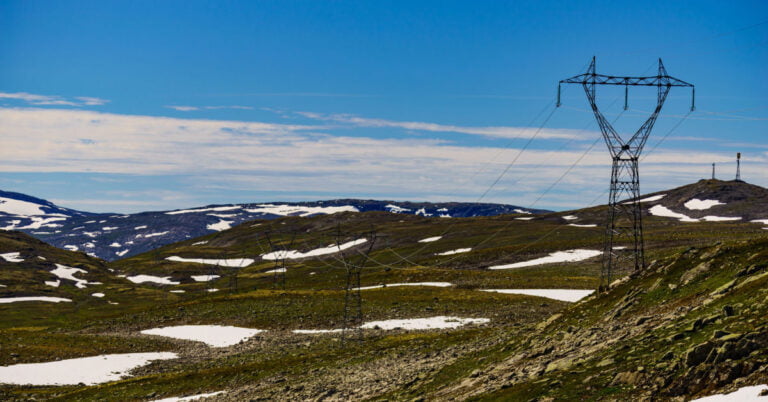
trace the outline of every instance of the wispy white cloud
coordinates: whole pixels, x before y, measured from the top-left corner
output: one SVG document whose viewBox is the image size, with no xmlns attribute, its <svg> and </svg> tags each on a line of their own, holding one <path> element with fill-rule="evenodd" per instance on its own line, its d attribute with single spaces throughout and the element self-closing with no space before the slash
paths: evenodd
<svg viewBox="0 0 768 402">
<path fill-rule="evenodd" d="M 76 97 L 69 99 L 55 95 L 44 95 L 25 93 L 27 92 L 10 93 L 0 92 L 0 99 L 4 99 L 19 100 L 25 102 L 30 105 L 36 105 L 40 106 L 44 105 L 49 106 L 96 106 L 108 103 L 109 101 L 104 99 L 93 97 Z"/>
<path fill-rule="evenodd" d="M 487 146 L 464 146 L 431 139 L 414 138 L 386 139 L 339 135 L 329 126 L 298 125 L 240 121 L 224 121 L 113 114 L 79 110 L 27 108 L 0 108 L 0 134 L 4 145 L 0 150 L 0 172 L 60 172 L 184 176 L 190 184 L 189 193 L 211 186 L 238 192 L 281 194 L 316 193 L 387 198 L 475 200 L 520 152 L 518 148 L 503 149 Z M 484 201 L 512 203 L 528 207 L 585 152 L 582 147 L 558 150 L 528 149 L 517 158 L 517 162 Z M 686 152 L 659 148 L 641 163 L 646 191 L 659 190 L 683 184 L 707 176 L 712 162 L 729 162 L 734 157 L 726 151 Z M 550 194 L 533 206 L 583 207 L 607 187 L 610 159 L 602 147 L 595 147 Z M 768 174 L 748 167 L 768 163 L 768 153 L 759 153 L 744 159 L 742 169 L 750 172 L 750 182 L 768 184 Z M 147 196 L 116 195 L 112 198 L 126 206 Z M 87 209 L 84 199 L 82 204 L 67 203 L 75 208 Z"/>
<path fill-rule="evenodd" d="M 168 105 L 164 107 L 174 110 L 188 112 L 188 111 L 211 110 L 231 109 L 240 110 L 252 110 L 255 108 L 248 106 L 235 105 L 221 106 L 192 106 L 172 105 Z"/>
<path fill-rule="evenodd" d="M 532 136 L 535 132 L 539 131 L 537 137 L 544 139 L 585 139 L 587 135 L 593 134 L 583 130 L 563 129 L 550 129 L 540 130 L 530 127 L 491 126 L 481 127 L 449 125 L 427 122 L 400 121 L 372 118 L 368 118 L 347 114 L 323 114 L 311 112 L 295 112 L 299 115 L 309 119 L 346 124 L 353 127 L 390 128 L 397 128 L 415 131 L 454 133 L 483 136 L 493 138 L 520 138 Z"/>
</svg>

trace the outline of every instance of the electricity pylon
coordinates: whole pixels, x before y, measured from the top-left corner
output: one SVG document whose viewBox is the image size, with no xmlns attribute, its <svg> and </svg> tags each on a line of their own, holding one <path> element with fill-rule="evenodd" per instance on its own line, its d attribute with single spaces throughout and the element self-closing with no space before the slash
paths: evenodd
<svg viewBox="0 0 768 402">
<path fill-rule="evenodd" d="M 643 269 L 645 265 L 641 208 L 639 200 L 640 193 L 638 164 L 640 155 L 665 101 L 672 87 L 692 87 L 691 112 L 695 109 L 695 90 L 693 85 L 668 75 L 660 58 L 656 76 L 632 77 L 609 76 L 596 73 L 594 56 L 586 73 L 562 80 L 558 86 L 557 107 L 561 105 L 560 98 L 561 84 L 581 84 L 585 91 L 595 117 L 612 158 L 612 168 L 608 209 L 608 218 L 606 224 L 600 286 L 600 290 L 607 290 L 614 277 Z M 630 139 L 625 142 L 599 110 L 596 101 L 596 85 L 625 85 L 625 100 L 624 109 L 628 109 L 628 86 L 642 86 L 657 87 L 657 105 L 651 115 Z"/>
</svg>

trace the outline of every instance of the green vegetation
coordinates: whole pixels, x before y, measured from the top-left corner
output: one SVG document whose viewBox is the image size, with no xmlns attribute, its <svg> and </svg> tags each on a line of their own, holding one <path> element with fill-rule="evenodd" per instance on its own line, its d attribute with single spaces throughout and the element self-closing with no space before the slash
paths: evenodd
<svg viewBox="0 0 768 402">
<path fill-rule="evenodd" d="M 58 250 L 16 232 L 0 233 L 0 252 L 21 251 L 24 263 L 0 263 L 0 297 L 46 295 L 71 298 L 73 302 L 56 304 L 35 302 L 0 304 L 0 364 L 8 365 L 123 352 L 174 351 L 181 358 L 151 363 L 124 380 L 93 386 L 0 386 L 0 399 L 143 400 L 225 390 L 232 399 L 267 398 L 306 399 L 324 396 L 342 399 L 465 399 L 529 400 L 533 398 L 563 400 L 631 399 L 653 394 L 668 396 L 702 394 L 741 381 L 760 381 L 765 372 L 755 367 L 766 362 L 765 330 L 768 233 L 756 224 L 727 222 L 684 224 L 668 218 L 651 217 L 644 220 L 649 270 L 616 286 L 609 293 L 574 304 L 538 297 L 482 292 L 477 289 L 530 288 L 592 289 L 598 284 L 599 257 L 576 263 L 559 263 L 508 270 L 487 270 L 489 266 L 519 262 L 574 248 L 602 249 L 602 229 L 568 226 L 562 215 L 577 214 L 581 223 L 601 223 L 603 209 L 593 208 L 518 220 L 521 215 L 457 219 L 429 218 L 382 213 L 357 213 L 249 222 L 226 231 L 170 245 L 128 259 L 106 263 L 83 254 Z M 342 326 L 346 269 L 340 253 L 310 259 L 288 260 L 284 289 L 268 271 L 280 266 L 257 256 L 285 248 L 306 251 L 358 238 L 373 230 L 377 240 L 361 275 L 361 286 L 410 282 L 451 282 L 453 287 L 392 287 L 361 291 L 364 320 L 450 316 L 491 319 L 490 324 L 437 331 L 364 331 L 362 341 L 336 333 L 321 335 L 293 335 L 293 329 L 333 329 Z M 209 348 L 200 343 L 138 334 L 143 329 L 182 324 L 234 325 L 268 330 L 248 340 L 228 348 Z M 82 279 L 103 284 L 78 289 L 68 280 L 56 288 L 42 284 L 56 278 L 49 273 L 54 263 L 85 269 Z M 171 256 L 216 259 L 251 258 L 256 262 L 242 269 L 165 260 Z M 170 277 L 181 285 L 134 284 L 119 276 L 140 274 Z M 190 275 L 221 275 L 213 282 L 195 282 Z M 442 256 L 436 254 L 471 246 L 471 252 Z M 727 378 L 709 378 L 722 371 L 737 373 Z M 442 235 L 439 241 L 421 244 L 418 240 Z M 355 248 L 343 254 L 357 259 Z M 95 292 L 105 293 L 104 299 L 90 296 Z"/>
</svg>

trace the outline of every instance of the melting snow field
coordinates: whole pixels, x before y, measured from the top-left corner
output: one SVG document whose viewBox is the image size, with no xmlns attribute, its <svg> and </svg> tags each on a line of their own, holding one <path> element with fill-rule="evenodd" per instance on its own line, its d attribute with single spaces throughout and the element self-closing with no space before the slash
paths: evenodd
<svg viewBox="0 0 768 402">
<path fill-rule="evenodd" d="M 202 342 L 213 347 L 225 347 L 234 345 L 259 333 L 263 332 L 263 330 L 245 328 L 230 326 L 208 325 L 184 325 L 177 326 L 157 328 L 141 331 L 142 334 L 151 335 L 155 335 Z"/>
<path fill-rule="evenodd" d="M 486 318 L 465 318 L 442 316 L 436 316 L 438 317 L 407 319 L 398 319 L 368 322 L 363 324 L 360 328 L 367 329 L 376 329 L 389 330 L 398 329 L 411 330 L 434 329 L 444 329 L 455 328 L 466 325 L 473 324 L 483 324 L 491 321 Z"/>
<path fill-rule="evenodd" d="M 20 257 L 20 252 L 10 252 L 8 253 L 0 254 L 0 258 L 1 256 L 5 261 L 10 262 L 22 262 L 25 260 L 21 258 Z"/>
<path fill-rule="evenodd" d="M 227 221 L 222 219 L 218 222 L 213 224 L 208 224 L 206 227 L 207 229 L 217 231 L 221 231 L 226 230 L 231 228 L 231 224 L 235 221 Z"/>
<path fill-rule="evenodd" d="M 283 216 L 299 216 L 303 217 L 320 214 L 333 214 L 343 212 L 360 212 L 355 206 L 337 206 L 319 207 L 297 206 L 287 205 L 283 204 L 279 205 L 267 204 L 263 204 L 253 209 L 245 209 L 246 212 L 253 213 L 262 213 Z"/>
<path fill-rule="evenodd" d="M 224 206 L 222 207 L 203 208 L 199 209 L 178 210 L 176 211 L 167 212 L 164 214 L 170 215 L 174 215 L 190 213 L 201 212 L 214 212 L 229 211 L 243 208 L 240 206 Z"/>
<path fill-rule="evenodd" d="M 698 220 L 683 214 L 675 212 L 661 205 L 656 205 L 649 209 L 649 211 L 652 215 L 664 217 L 676 218 L 683 222 L 698 222 Z"/>
<path fill-rule="evenodd" d="M 482 289 L 482 291 L 509 294 L 517 294 L 542 297 L 569 302 L 574 302 L 578 301 L 594 292 L 594 290 L 568 289 Z"/>
<path fill-rule="evenodd" d="M 76 385 L 80 383 L 91 385 L 118 380 L 125 376 L 132 369 L 145 365 L 154 360 L 162 360 L 173 359 L 177 357 L 176 353 L 166 352 L 158 352 L 156 353 L 136 353 L 103 355 L 42 363 L 19 364 L 0 367 L 0 383 L 24 385 Z"/>
<path fill-rule="evenodd" d="M 367 290 L 380 288 L 384 288 L 406 286 L 421 286 L 444 287 L 449 287 L 454 285 L 448 282 L 420 282 L 418 283 L 399 283 L 378 285 L 362 287 L 359 288 L 359 290 Z M 358 290 L 357 288 L 353 290 Z"/>
<path fill-rule="evenodd" d="M 367 239 L 359 239 L 338 245 L 333 244 L 326 247 L 308 251 L 306 252 L 300 252 L 296 250 L 285 250 L 268 253 L 261 255 L 261 258 L 265 260 L 290 259 L 298 259 L 323 255 L 332 254 L 355 246 L 367 242 Z"/>
<path fill-rule="evenodd" d="M 436 253 L 436 255 L 444 256 L 451 255 L 468 252 L 472 250 L 472 248 L 459 248 L 461 249 L 457 249 L 444 252 L 440 253 Z"/>
<path fill-rule="evenodd" d="M 197 282 L 205 282 L 214 280 L 220 277 L 219 275 L 192 275 L 191 278 Z"/>
<path fill-rule="evenodd" d="M 165 259 L 169 261 L 180 262 L 187 262 L 221 266 L 224 267 L 240 267 L 238 268 L 246 267 L 250 265 L 255 262 L 253 259 L 246 258 L 230 259 L 213 259 L 191 258 L 185 258 L 177 256 L 172 256 Z"/>
<path fill-rule="evenodd" d="M 583 249 L 573 249 L 575 250 L 560 251 L 552 253 L 548 256 L 526 261 L 510 264 L 494 266 L 488 268 L 492 270 L 518 268 L 538 265 L 565 262 L 575 262 L 585 260 L 602 254 L 602 251 Z"/>
<path fill-rule="evenodd" d="M 101 284 L 98 282 L 88 282 L 87 280 L 76 278 L 73 274 L 80 273 L 87 273 L 87 271 L 78 268 L 68 267 L 61 264 L 56 264 L 56 269 L 49 272 L 61 279 L 65 279 L 70 280 L 75 282 L 75 286 L 80 289 L 85 288 L 89 284 Z"/>
<path fill-rule="evenodd" d="M 685 207 L 690 210 L 705 210 L 717 205 L 725 205 L 725 203 L 722 203 L 717 200 L 702 200 L 694 198 L 684 203 Z"/>
<path fill-rule="evenodd" d="M 30 297 L 20 297 L 0 298 L 0 304 L 7 303 L 19 302 L 32 301 L 40 301 L 57 303 L 62 302 L 71 302 L 72 300 L 64 298 L 57 297 L 41 296 L 32 296 Z"/>
<path fill-rule="evenodd" d="M 285 268 L 278 268 L 270 270 L 263 272 L 266 273 L 283 273 L 287 272 L 287 269 Z"/>
<path fill-rule="evenodd" d="M 710 221 L 714 222 L 721 221 L 732 221 L 741 220 L 741 217 L 728 217 L 710 216 L 706 216 L 700 219 L 692 218 L 686 215 L 672 211 L 665 207 L 660 205 L 656 205 L 648 210 L 653 215 L 665 217 L 677 218 L 682 222 L 691 222 Z"/>
<path fill-rule="evenodd" d="M 154 402 L 181 402 L 192 401 L 204 398 L 206 398 L 222 394 L 223 394 L 227 391 L 220 391 L 216 392 L 194 395 L 183 397 L 171 397 L 153 401 Z"/>
<path fill-rule="evenodd" d="M 443 237 L 441 236 L 433 236 L 435 237 L 430 237 L 422 239 L 417 242 L 421 243 L 425 243 L 434 242 L 439 240 Z"/>
<path fill-rule="evenodd" d="M 39 208 L 43 205 L 38 204 L 4 197 L 0 197 L 0 211 L 10 215 L 26 216 L 35 215 L 44 215 L 47 213 Z"/>
<path fill-rule="evenodd" d="M 133 276 L 129 276 L 125 278 L 134 283 L 143 283 L 148 282 L 160 284 L 165 285 L 179 285 L 181 282 L 175 282 L 170 280 L 170 276 L 165 277 L 161 277 L 149 275 L 137 275 Z"/>
<path fill-rule="evenodd" d="M 301 329 L 297 330 L 293 330 L 292 332 L 296 334 L 315 334 L 334 333 L 338 333 L 343 331 L 343 329 L 315 329 L 317 330 L 309 329 Z"/>
<path fill-rule="evenodd" d="M 733 392 L 726 394 L 720 394 L 704 397 L 690 401 L 693 402 L 759 402 L 768 400 L 768 397 L 760 396 L 760 393 L 768 389 L 768 385 L 759 385 L 755 386 L 749 386 L 743 387 Z"/>
<path fill-rule="evenodd" d="M 768 219 L 755 219 L 757 220 L 752 220 L 749 222 L 757 223 L 761 223 L 767 225 L 768 225 Z"/>
</svg>

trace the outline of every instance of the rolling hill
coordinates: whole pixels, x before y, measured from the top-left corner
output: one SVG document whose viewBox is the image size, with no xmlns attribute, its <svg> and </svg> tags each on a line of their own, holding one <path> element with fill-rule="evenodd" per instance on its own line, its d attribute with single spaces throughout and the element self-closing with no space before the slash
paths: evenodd
<svg viewBox="0 0 768 402">
<path fill-rule="evenodd" d="M 280 399 L 501 400 L 588 400 L 685 399 L 766 383 L 766 277 L 768 234 L 760 214 L 764 197 L 728 198 L 730 190 L 760 191 L 742 185 L 706 194 L 712 183 L 702 182 L 663 192 L 666 196 L 644 202 L 647 269 L 616 283 L 608 293 L 594 294 L 598 281 L 605 207 L 535 214 L 518 214 L 451 219 L 385 212 L 351 212 L 254 220 L 109 263 L 48 246 L 19 233 L 6 233 L 18 242 L 0 250 L 21 253 L 17 269 L 33 269 L 29 258 L 43 252 L 21 252 L 26 247 L 56 251 L 68 265 L 91 264 L 102 284 L 78 290 L 74 281 L 65 281 L 72 303 L 31 302 L 0 304 L 2 361 L 10 370 L 17 365 L 118 353 L 165 353 L 165 359 L 135 369 L 122 380 L 90 385 L 2 385 L 1 399 L 142 400 L 216 393 L 216 400 Z M 53 267 L 45 265 L 36 270 L 40 276 L 17 284 L 6 296 L 22 294 L 25 282 L 41 293 Z M 221 331 L 212 342 L 202 335 L 213 330 L 248 332 L 228 343 Z M 688 220 L 651 213 L 658 204 L 674 212 L 691 211 Z M 699 219 L 698 210 L 712 216 L 743 217 L 738 220 Z M 695 198 L 694 206 L 718 203 L 707 210 L 686 209 L 686 203 Z M 104 298 L 90 296 L 91 287 L 99 286 Z M 353 271 L 360 266 L 359 286 Z"/>
</svg>

